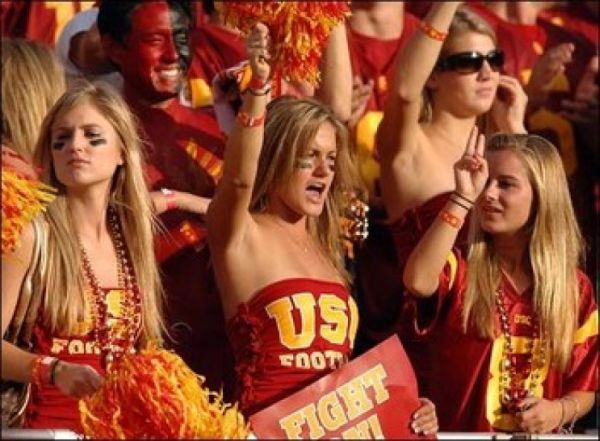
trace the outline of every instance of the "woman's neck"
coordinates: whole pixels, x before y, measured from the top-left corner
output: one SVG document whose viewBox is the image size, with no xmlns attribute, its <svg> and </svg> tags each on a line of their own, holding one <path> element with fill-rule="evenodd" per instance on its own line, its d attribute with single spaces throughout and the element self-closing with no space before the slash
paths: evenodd
<svg viewBox="0 0 600 441">
<path fill-rule="evenodd" d="M 494 237 L 493 242 L 494 251 L 501 267 L 504 271 L 510 274 L 515 274 L 521 272 L 529 272 L 530 267 L 528 247 L 529 242 L 529 238 L 520 234 L 519 234 L 508 237 L 503 235 Z"/>
<path fill-rule="evenodd" d="M 84 242 L 92 244 L 100 242 L 109 235 L 107 227 L 106 218 L 108 203 L 108 197 L 97 197 L 89 193 L 81 194 L 76 194 L 70 193 L 67 199 L 67 202 L 73 224 L 79 239 Z"/>
</svg>

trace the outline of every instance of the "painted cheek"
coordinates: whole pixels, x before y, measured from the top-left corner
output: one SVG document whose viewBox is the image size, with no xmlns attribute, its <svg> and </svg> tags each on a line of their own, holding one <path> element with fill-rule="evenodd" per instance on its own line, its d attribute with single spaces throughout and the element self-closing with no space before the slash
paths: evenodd
<svg viewBox="0 0 600 441">
<path fill-rule="evenodd" d="M 183 72 L 187 72 L 190 64 L 190 49 L 187 34 L 178 31 L 173 33 L 172 37 L 174 46 L 181 68 Z"/>
<path fill-rule="evenodd" d="M 178 57 L 179 62 L 183 71 L 187 73 L 191 59 L 191 53 L 189 43 L 189 21 L 185 15 L 185 14 L 177 10 L 171 10 L 169 16 L 172 31 L 171 34 L 172 42 Z"/>
<path fill-rule="evenodd" d="M 312 158 L 298 158 L 295 163 L 295 167 L 298 169 L 303 170 L 307 170 L 314 169 L 315 166 L 314 161 Z"/>
</svg>

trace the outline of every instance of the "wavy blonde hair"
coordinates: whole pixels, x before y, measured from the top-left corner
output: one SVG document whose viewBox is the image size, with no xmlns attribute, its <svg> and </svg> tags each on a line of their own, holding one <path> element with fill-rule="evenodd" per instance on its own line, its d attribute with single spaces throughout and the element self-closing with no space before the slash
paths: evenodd
<svg viewBox="0 0 600 441">
<path fill-rule="evenodd" d="M 322 124 L 330 123 L 335 130 L 337 149 L 334 178 L 328 194 L 322 214 L 318 218 L 308 217 L 308 229 L 325 249 L 335 267 L 349 284 L 350 279 L 344 265 L 344 256 L 341 243 L 340 226 L 340 216 L 347 202 L 347 192 L 362 188 L 355 165 L 350 155 L 348 129 L 337 118 L 329 108 L 312 98 L 295 98 L 288 96 L 282 96 L 268 104 L 265 126 L 264 144 L 260 155 L 250 208 L 251 212 L 263 212 L 267 207 L 267 199 L 273 189 L 284 184 L 296 169 L 296 161 L 303 151 L 313 140 Z"/>
<path fill-rule="evenodd" d="M 565 369 L 570 361 L 577 323 L 579 292 L 577 271 L 583 257 L 583 241 L 571 201 L 566 177 L 561 159 L 555 146 L 543 138 L 535 135 L 498 134 L 490 138 L 487 147 L 488 152 L 507 150 L 514 152 L 527 168 L 534 195 L 531 219 L 523 228 L 531 231 L 528 249 L 528 253 L 533 275 L 533 305 L 539 319 L 541 335 L 545 335 L 553 363 L 561 370 Z M 494 325 L 494 296 L 501 279 L 499 263 L 491 241 L 491 236 L 480 228 L 476 210 L 472 218 L 470 234 L 471 244 L 468 260 L 468 280 L 463 309 L 463 326 L 473 325 L 482 337 L 494 338 L 498 331 Z"/>
<path fill-rule="evenodd" d="M 108 85 L 81 82 L 62 96 L 50 111 L 44 120 L 36 150 L 36 159 L 44 168 L 44 180 L 59 190 L 56 200 L 48 206 L 46 217 L 49 225 L 48 265 L 44 313 L 45 323 L 51 331 L 69 332 L 73 330 L 77 322 L 85 320 L 85 300 L 83 274 L 77 237 L 68 207 L 65 187 L 55 175 L 51 152 L 51 131 L 56 120 L 77 106 L 87 104 L 94 106 L 113 127 L 119 139 L 124 163 L 116 169 L 111 188 L 110 203 L 115 210 L 120 221 L 126 245 L 140 289 L 143 321 L 142 343 L 152 340 L 162 342 L 163 323 L 161 317 L 161 285 L 153 248 L 153 235 L 155 226 L 150 196 L 145 184 L 142 171 L 142 151 L 135 120 L 121 96 Z"/>
<path fill-rule="evenodd" d="M 31 159 L 42 122 L 47 112 L 66 89 L 65 75 L 62 66 L 50 48 L 40 43 L 21 39 L 6 39 L 2 38 L 2 132 L 3 141 L 13 149 L 27 159 Z"/>
<path fill-rule="evenodd" d="M 476 33 L 488 36 L 491 38 L 495 45 L 497 45 L 497 38 L 493 29 L 486 20 L 476 13 L 471 10 L 467 7 L 461 6 L 455 13 L 449 28 L 447 38 L 444 40 L 438 60 L 447 55 L 447 48 L 454 39 L 466 33 Z M 425 86 L 422 95 L 422 104 L 419 122 L 427 122 L 431 120 L 433 113 L 433 100 L 431 91 Z"/>
</svg>

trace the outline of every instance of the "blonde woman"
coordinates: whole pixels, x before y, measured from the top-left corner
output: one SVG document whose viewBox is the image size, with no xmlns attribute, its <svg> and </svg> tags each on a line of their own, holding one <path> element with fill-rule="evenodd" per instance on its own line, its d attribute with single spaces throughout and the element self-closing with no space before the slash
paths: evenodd
<svg viewBox="0 0 600 441">
<path fill-rule="evenodd" d="M 597 308 L 590 280 L 578 268 L 582 252 L 582 241 L 574 214 L 562 162 L 555 146 L 539 136 L 499 134 L 490 138 L 484 160 L 484 138 L 474 130 L 463 157 L 454 166 L 456 192 L 443 207 L 408 259 L 403 277 L 406 288 L 413 295 L 417 315 L 411 324 L 416 334 L 425 341 L 431 355 L 425 386 L 439 409 L 441 429 L 449 431 L 524 431 L 530 433 L 547 433 L 570 427 L 591 409 L 598 386 Z M 454 246 L 460 226 L 475 201 L 475 207 L 471 222 L 469 255 L 465 259 Z"/>
<path fill-rule="evenodd" d="M 458 8 L 460 2 L 435 2 L 397 58 L 394 76 L 385 104 L 382 120 L 377 132 L 376 143 L 381 165 L 381 191 L 397 259 L 396 265 L 401 272 L 411 251 L 454 189 L 452 165 L 460 159 L 470 131 L 480 116 L 488 115 L 494 130 L 516 133 L 525 133 L 523 122 L 527 97 L 516 79 L 502 74 L 504 56 L 497 46 L 494 32 L 486 22 L 467 8 Z M 374 324 L 373 328 L 383 336 L 398 332 L 403 325 L 404 304 L 399 305 L 395 316 L 390 314 L 391 307 L 386 301 L 389 297 L 370 290 L 371 297 L 365 301 L 372 311 L 366 322 Z M 414 363 L 419 364 L 423 354 L 413 354 L 412 342 L 405 338 L 406 348 Z M 459 246 L 466 242 L 466 229 L 459 237 Z M 391 325 L 382 330 L 379 322 L 385 320 Z M 402 290 L 399 276 L 396 281 L 398 292 Z M 423 370 L 417 367 L 417 376 Z"/>
<path fill-rule="evenodd" d="M 269 91 L 268 32 L 264 25 L 258 24 L 248 37 L 248 49 L 253 78 L 250 91 L 246 93 L 227 147 L 223 179 L 207 213 L 210 248 L 230 338 L 236 358 L 236 370 L 239 384 L 237 392 L 242 411 L 250 415 L 297 391 L 345 363 L 351 355 L 358 322 L 358 310 L 348 290 L 349 280 L 344 267 L 338 220 L 344 190 L 354 188 L 355 170 L 349 155 L 346 128 L 329 109 L 312 99 L 281 97 L 267 105 Z M 435 431 L 436 423 L 433 407 L 427 404 L 415 426 L 418 431 Z"/>
<path fill-rule="evenodd" d="M 51 49 L 40 43 L 18 39 L 6 39 L 2 38 L 2 144 L 10 148 L 27 159 L 31 159 L 43 119 L 50 108 L 63 93 L 66 87 L 64 71 L 58 60 Z"/>
<path fill-rule="evenodd" d="M 58 190 L 56 200 L 50 204 L 41 226 L 47 237 L 43 252 L 46 262 L 32 280 L 39 281 L 40 307 L 32 333 L 32 350 L 25 351 L 6 341 L 2 343 L 2 379 L 33 383 L 33 392 L 27 409 L 26 426 L 36 428 L 63 428 L 80 431 L 77 399 L 93 392 L 101 385 L 104 368 L 111 361 L 151 340 L 161 343 L 160 284 L 153 252 L 152 205 L 143 179 L 140 146 L 132 116 L 119 95 L 107 86 L 83 84 L 64 94 L 44 119 L 34 159 L 44 167 L 44 180 Z M 25 228 L 22 245 L 13 254 L 2 259 L 2 332 L 6 331 L 15 310 L 26 271 L 33 257 L 35 224 Z"/>
</svg>

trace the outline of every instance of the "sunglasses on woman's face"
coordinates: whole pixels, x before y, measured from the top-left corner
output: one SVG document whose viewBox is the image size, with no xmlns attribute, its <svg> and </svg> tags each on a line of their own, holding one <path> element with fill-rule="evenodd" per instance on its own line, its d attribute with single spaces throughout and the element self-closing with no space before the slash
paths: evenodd
<svg viewBox="0 0 600 441">
<path fill-rule="evenodd" d="M 442 71 L 453 71 L 462 74 L 468 74 L 477 72 L 482 68 L 484 61 L 487 61 L 491 68 L 495 72 L 500 71 L 504 64 L 504 53 L 500 50 L 494 50 L 485 55 L 478 52 L 463 52 L 450 55 L 437 62 L 436 69 Z"/>
</svg>

